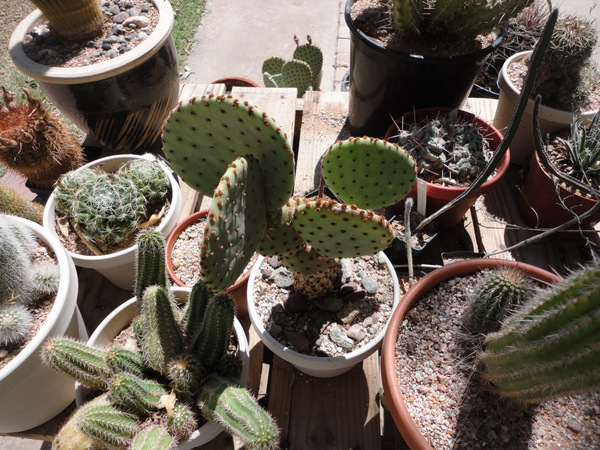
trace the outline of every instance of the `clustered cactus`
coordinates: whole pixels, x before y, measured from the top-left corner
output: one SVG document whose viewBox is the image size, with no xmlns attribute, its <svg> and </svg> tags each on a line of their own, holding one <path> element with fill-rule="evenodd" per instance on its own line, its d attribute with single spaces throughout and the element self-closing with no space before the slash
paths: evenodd
<svg viewBox="0 0 600 450">
<path fill-rule="evenodd" d="M 80 166 L 83 162 L 83 152 L 81 147 L 76 141 L 67 126 L 56 113 L 50 111 L 37 99 L 24 90 L 26 103 L 18 103 L 12 93 L 2 87 L 4 104 L 0 103 L 0 159 L 9 167 L 23 174 L 35 186 L 42 188 L 51 188 L 59 176 Z"/>
<path fill-rule="evenodd" d="M 388 3 L 391 9 L 393 27 L 405 38 L 427 41 L 434 39 L 447 40 L 456 37 L 475 38 L 479 35 L 491 32 L 495 28 L 501 26 L 509 19 L 516 16 L 523 8 L 529 6 L 533 0 L 504 0 L 493 2 L 477 0 L 433 0 L 390 0 Z"/>
<path fill-rule="evenodd" d="M 158 217 L 151 218 L 149 223 L 142 223 L 147 214 L 147 205 L 166 196 L 170 187 L 168 179 L 164 171 L 156 161 L 144 159 L 136 159 L 122 166 L 117 172 L 111 173 L 105 172 L 98 168 L 83 168 L 66 174 L 59 179 L 54 193 L 58 212 L 72 221 L 89 240 L 102 247 L 103 252 L 111 245 L 121 241 L 143 226 L 149 226 L 158 221 Z"/>
<path fill-rule="evenodd" d="M 312 40 L 309 34 L 307 37 L 308 44 L 300 45 L 298 37 L 294 35 L 294 40 L 297 46 L 293 54 L 293 59 L 288 61 L 281 57 L 277 56 L 270 57 L 263 62 L 262 69 L 264 82 L 266 87 L 275 87 L 279 88 L 290 87 L 296 87 L 298 91 L 297 95 L 300 99 L 307 90 L 318 90 L 320 86 L 320 82 L 322 73 L 323 55 L 321 49 L 317 46 L 312 44 Z"/>
<path fill-rule="evenodd" d="M 536 403 L 553 397 L 600 387 L 600 351 L 597 338 L 600 328 L 600 260 L 571 274 L 568 278 L 553 286 L 535 291 L 534 295 L 529 295 L 521 306 L 505 305 L 506 318 L 501 322 L 498 330 L 487 334 L 483 343 L 484 349 L 478 359 L 481 376 L 490 383 L 494 391 L 503 396 L 527 403 Z M 496 304 L 505 302 L 507 289 L 495 289 L 490 285 L 484 285 L 483 295 L 491 300 L 490 290 L 499 293 Z M 517 279 L 513 288 L 520 290 L 521 279 Z M 493 283 L 498 275 L 494 274 L 489 279 Z M 484 317 L 484 322 L 489 323 L 489 317 Z M 512 282 L 504 277 L 508 284 Z"/>
<path fill-rule="evenodd" d="M 60 372 L 68 375 L 89 388 L 102 391 L 96 398 L 77 409 L 56 436 L 56 448 L 118 447 L 168 449 L 186 440 L 198 426 L 199 415 L 220 424 L 230 433 L 240 437 L 250 449 L 272 449 L 277 446 L 279 431 L 272 418 L 237 380 L 241 373 L 241 361 L 229 349 L 234 318 L 234 301 L 226 294 L 211 295 L 200 279 L 192 288 L 187 304 L 180 309 L 175 302 L 165 277 L 164 240 L 158 231 L 149 228 L 138 235 L 136 293 L 142 293 L 137 299 L 140 311 L 132 323 L 138 349 L 116 347 L 102 348 L 88 345 L 69 338 L 57 337 L 46 341 L 42 354 L 45 363 Z"/>
<path fill-rule="evenodd" d="M 163 131 L 164 151 L 173 168 L 188 185 L 213 198 L 201 251 L 202 278 L 210 290 L 217 292 L 225 289 L 235 282 L 255 251 L 266 256 L 277 255 L 282 263 L 293 273 L 295 290 L 312 299 L 322 296 L 330 291 L 337 276 L 339 259 L 372 254 L 387 248 L 394 237 L 390 223 L 370 210 L 392 204 L 409 193 L 415 182 L 415 161 L 401 148 L 394 144 L 374 138 L 352 138 L 332 145 L 324 155 L 321 174 L 333 192 L 348 204 L 325 198 L 308 199 L 291 195 L 294 178 L 294 158 L 289 141 L 272 119 L 259 110 L 230 97 L 205 96 L 182 103 L 174 109 Z"/>
<path fill-rule="evenodd" d="M 58 290 L 59 280 L 59 270 L 56 264 L 49 262 L 32 262 L 32 253 L 35 247 L 36 238 L 31 230 L 16 221 L 13 216 L 1 214 L 0 219 L 0 282 L 0 346 L 5 347 L 22 344 L 29 336 L 30 332 L 29 324 L 33 321 L 29 307 L 36 307 L 39 302 Z"/>
<path fill-rule="evenodd" d="M 489 146 L 474 122 L 451 114 L 440 113 L 435 116 L 411 123 L 407 129 L 400 129 L 397 135 L 391 137 L 391 139 L 410 153 L 416 161 L 419 174 L 435 173 L 442 177 L 443 181 L 449 184 L 466 183 L 475 179 L 486 165 L 489 159 Z"/>
<path fill-rule="evenodd" d="M 546 51 L 534 83 L 533 92 L 537 95 L 541 95 L 543 104 L 558 109 L 567 111 L 584 110 L 589 109 L 590 94 L 596 89 L 600 80 L 600 72 L 591 57 L 598 41 L 597 32 L 591 20 L 575 16 L 569 16 L 558 19 L 554 29 L 549 46 Z"/>
</svg>

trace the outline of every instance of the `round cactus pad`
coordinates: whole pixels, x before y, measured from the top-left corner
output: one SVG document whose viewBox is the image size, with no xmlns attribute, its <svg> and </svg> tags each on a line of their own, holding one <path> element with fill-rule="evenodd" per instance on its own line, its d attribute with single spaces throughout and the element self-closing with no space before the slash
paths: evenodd
<svg viewBox="0 0 600 450">
<path fill-rule="evenodd" d="M 395 144 L 375 138 L 364 137 L 362 138 L 352 138 L 337 143 L 331 146 L 324 155 L 322 163 L 322 174 L 328 186 L 340 199 L 347 203 L 356 205 L 360 208 L 375 209 L 391 205 L 403 199 L 412 189 L 416 181 L 415 162 L 403 149 Z"/>
<path fill-rule="evenodd" d="M 294 211 L 292 223 L 298 234 L 316 250 L 321 255 L 332 258 L 338 258 L 353 257 L 372 254 L 387 248 L 392 242 L 394 235 L 391 226 L 383 217 L 368 211 L 357 208 L 353 205 L 341 204 L 334 200 L 320 199 L 299 204 Z"/>
<path fill-rule="evenodd" d="M 237 158 L 228 168 L 215 191 L 207 220 L 203 245 L 201 251 L 201 268 L 203 280 L 208 289 L 214 292 L 225 290 L 237 280 L 250 260 L 265 233 L 267 216 L 264 199 L 264 188 L 257 160 L 250 156 Z"/>
<path fill-rule="evenodd" d="M 212 196 L 215 189 L 228 165 L 239 156 L 252 155 L 257 159 L 262 171 L 266 195 L 267 211 L 274 211 L 284 206 L 292 193 L 294 177 L 294 161 L 292 147 L 287 137 L 272 119 L 258 109 L 231 97 L 216 96 L 210 95 L 180 103 L 172 112 L 164 127 L 162 136 L 165 154 L 175 172 L 191 187 L 208 196 Z"/>
</svg>

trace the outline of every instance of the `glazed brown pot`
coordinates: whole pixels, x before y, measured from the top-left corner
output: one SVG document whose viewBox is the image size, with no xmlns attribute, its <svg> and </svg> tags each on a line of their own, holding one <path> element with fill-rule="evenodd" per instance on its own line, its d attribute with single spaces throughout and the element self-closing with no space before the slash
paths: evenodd
<svg viewBox="0 0 600 450">
<path fill-rule="evenodd" d="M 239 87 L 260 87 L 259 84 L 249 79 L 241 77 L 224 77 L 211 82 L 211 84 L 225 84 L 227 92 L 231 92 L 232 88 L 236 86 Z"/>
<path fill-rule="evenodd" d="M 559 276 L 532 265 L 510 260 L 494 259 L 470 259 L 453 263 L 434 270 L 416 283 L 404 294 L 392 316 L 383 342 L 381 363 L 382 369 L 382 380 L 386 402 L 395 424 L 409 448 L 413 450 L 432 450 L 432 447 L 423 435 L 409 413 L 397 381 L 395 362 L 396 344 L 399 329 L 406 315 L 414 303 L 418 301 L 421 296 L 441 283 L 456 277 L 468 275 L 482 269 L 499 267 L 503 266 L 514 267 L 524 271 L 527 276 L 545 283 L 554 283 L 562 280 Z"/>
<path fill-rule="evenodd" d="M 536 152 L 530 161 L 529 170 L 522 187 L 521 192 L 518 198 L 517 206 L 521 216 L 527 225 L 531 227 L 552 228 L 568 221 L 574 218 L 573 213 L 579 215 L 594 207 L 597 201 L 593 199 L 584 197 L 560 185 L 556 189 L 552 177 L 542 165 Z M 584 228 L 592 228 L 594 224 L 600 221 L 600 211 L 585 220 L 580 226 Z M 570 229 L 575 229 L 579 225 L 575 225 Z M 563 207 L 562 202 L 567 208 Z"/>
<path fill-rule="evenodd" d="M 166 242 L 166 250 L 165 248 L 167 271 L 169 276 L 174 283 L 182 287 L 192 287 L 187 285 L 181 280 L 177 276 L 173 265 L 172 254 L 176 241 L 183 231 L 189 226 L 205 218 L 210 210 L 206 209 L 192 214 L 177 224 L 168 236 Z M 250 270 L 229 288 L 226 291 L 234 300 L 236 304 L 236 317 L 242 317 L 248 313 L 247 298 L 247 285 L 250 274 Z M 199 252 L 197 257 L 200 258 Z"/>
<path fill-rule="evenodd" d="M 152 0 L 159 13 L 159 22 L 148 38 L 132 49 L 116 58 L 82 67 L 56 67 L 39 64 L 28 57 L 23 48 L 23 38 L 32 28 L 43 20 L 41 10 L 35 10 L 18 25 L 11 37 L 9 50 L 11 58 L 20 71 L 37 81 L 55 106 L 81 129 L 109 150 L 121 153 L 141 153 L 158 140 L 165 120 L 178 101 L 179 89 L 179 78 L 177 62 L 177 54 L 171 32 L 174 24 L 173 10 L 168 0 Z"/>
<path fill-rule="evenodd" d="M 464 217 L 466 213 L 479 197 L 496 188 L 501 182 L 510 164 L 510 150 L 507 150 L 498 167 L 496 173 L 484 183 L 473 195 L 440 216 L 436 220 L 442 230 L 448 229 L 458 224 Z M 426 211 L 427 216 L 437 211 L 465 191 L 467 187 L 450 187 L 426 182 L 426 188 L 427 192 Z M 424 120 L 428 117 L 433 117 L 439 113 L 449 113 L 453 108 L 427 108 L 405 114 L 390 125 L 385 135 L 385 140 L 390 140 L 397 132 L 397 124 L 404 124 L 408 128 L 412 123 Z M 482 134 L 488 141 L 494 151 L 499 145 L 503 137 L 501 133 L 492 125 L 475 115 L 466 111 L 458 110 L 458 117 L 474 122 Z M 417 184 L 408 195 L 416 200 L 417 196 Z M 399 209 L 399 204 L 393 210 Z"/>
</svg>

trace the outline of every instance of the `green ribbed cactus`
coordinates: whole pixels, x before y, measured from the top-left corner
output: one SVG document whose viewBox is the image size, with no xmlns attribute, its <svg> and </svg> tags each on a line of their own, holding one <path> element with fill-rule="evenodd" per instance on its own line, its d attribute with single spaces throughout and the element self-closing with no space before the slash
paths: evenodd
<svg viewBox="0 0 600 450">
<path fill-rule="evenodd" d="M 217 377 L 211 377 L 204 385 L 200 394 L 199 399 L 203 414 L 211 420 L 219 424 L 230 433 L 239 436 L 250 450 L 261 449 L 275 449 L 274 442 L 278 441 L 279 430 L 270 415 L 265 410 L 255 408 L 256 401 L 246 389 L 228 380 Z"/>
<path fill-rule="evenodd" d="M 191 186 L 212 198 L 201 254 L 202 277 L 208 290 L 216 292 L 224 290 L 236 281 L 255 251 L 268 255 L 276 255 L 293 272 L 295 288 L 312 299 L 329 293 L 338 272 L 337 259 L 372 254 L 385 249 L 393 240 L 393 232 L 388 222 L 367 208 L 377 208 L 397 202 L 409 193 L 415 182 L 415 162 L 405 151 L 396 145 L 372 138 L 354 138 L 332 145 L 323 157 L 323 176 L 332 190 L 343 200 L 352 204 L 341 204 L 332 200 L 291 197 L 291 187 L 293 183 L 293 158 L 290 152 L 290 144 L 275 123 L 265 113 L 230 97 L 205 96 L 182 103 L 174 109 L 163 131 L 164 151 L 174 170 Z M 219 169 L 221 174 L 218 179 L 212 177 Z"/>
<path fill-rule="evenodd" d="M 598 337 L 600 332 L 600 261 L 580 270 L 554 286 L 538 292 L 502 324 L 500 330 L 487 336 L 485 343 L 485 351 L 480 355 L 479 360 L 482 376 L 493 385 L 493 389 L 501 395 L 523 402 L 534 403 L 556 396 L 600 387 L 600 350 Z"/>
<path fill-rule="evenodd" d="M 0 214 L 0 346 L 7 346 L 21 344 L 30 336 L 31 330 L 29 326 L 32 320 L 30 307 L 37 307 L 38 302 L 57 292 L 59 284 L 59 268 L 54 262 L 34 262 L 33 258 L 36 243 L 36 239 L 30 227 L 24 226 L 13 216 Z"/>
<path fill-rule="evenodd" d="M 147 228 L 138 233 L 136 240 L 138 247 L 136 254 L 136 284 L 134 293 L 139 302 L 142 300 L 145 289 L 152 285 L 156 285 L 168 288 L 170 284 L 166 268 L 165 259 L 165 242 L 160 232 L 153 228 Z"/>
<path fill-rule="evenodd" d="M 101 247 L 101 251 L 106 251 L 109 246 L 116 244 L 138 231 L 146 214 L 146 206 L 151 202 L 166 196 L 170 188 L 164 172 L 156 161 L 143 159 L 124 165 L 116 173 L 109 173 L 97 168 L 84 168 L 66 174 L 59 179 L 54 192 L 59 215 L 66 217 L 76 224 L 87 238 Z M 152 176 L 155 182 L 149 181 Z"/>
<path fill-rule="evenodd" d="M 105 15 L 100 7 L 98 2 L 94 0 L 30 0 L 34 5 L 42 11 L 44 15 L 50 23 L 51 28 L 58 34 L 65 39 L 79 42 L 95 38 L 102 34 L 105 20 Z"/>
<path fill-rule="evenodd" d="M 470 307 L 468 321 L 470 329 L 475 332 L 486 333 L 498 330 L 502 321 L 516 310 L 525 300 L 529 292 L 528 286 L 529 282 L 525 274 L 518 269 L 507 267 L 502 267 L 489 274 L 475 290 L 476 294 L 473 298 Z"/>
<path fill-rule="evenodd" d="M 291 87 L 297 88 L 297 97 L 301 99 L 307 90 L 318 90 L 320 87 L 320 82 L 322 73 L 323 55 L 319 47 L 312 44 L 311 35 L 307 36 L 308 43 L 300 45 L 297 36 L 293 36 L 297 47 L 294 52 L 292 60 L 287 61 L 276 55 L 265 60 L 262 65 L 263 79 L 266 87 L 274 87 L 278 88 Z"/>
<path fill-rule="evenodd" d="M 0 213 L 17 216 L 30 220 L 41 225 L 42 221 L 44 206 L 38 202 L 29 201 L 13 190 L 2 185 L 0 185 Z"/>
<path fill-rule="evenodd" d="M 137 348 L 98 348 L 63 337 L 52 338 L 45 343 L 42 353 L 43 361 L 52 368 L 76 379 L 86 386 L 104 391 L 101 395 L 78 409 L 63 426 L 57 437 L 57 448 L 86 448 L 93 445 L 98 447 L 171 448 L 184 441 L 197 429 L 202 410 L 198 400 L 208 379 L 217 377 L 229 386 L 241 375 L 241 362 L 238 356 L 229 350 L 234 319 L 234 301 L 226 294 L 211 295 L 200 280 L 192 289 L 186 306 L 182 311 L 177 305 L 164 284 L 164 239 L 153 229 L 139 235 L 138 260 L 145 274 L 142 300 L 138 301 L 141 311 L 134 320 Z M 265 441 L 261 435 L 247 445 L 252 448 L 276 448 L 278 433 L 276 425 L 269 421 L 271 440 Z M 262 417 L 266 414 L 247 392 L 244 397 L 244 413 L 252 417 Z M 230 406 L 235 409 L 235 398 L 223 398 L 234 403 Z M 243 433 L 239 438 L 248 439 L 248 433 Z M 232 427 L 231 432 L 239 433 L 240 429 Z M 237 390 L 246 390 L 235 384 Z M 210 421 L 212 415 L 204 415 Z"/>
</svg>

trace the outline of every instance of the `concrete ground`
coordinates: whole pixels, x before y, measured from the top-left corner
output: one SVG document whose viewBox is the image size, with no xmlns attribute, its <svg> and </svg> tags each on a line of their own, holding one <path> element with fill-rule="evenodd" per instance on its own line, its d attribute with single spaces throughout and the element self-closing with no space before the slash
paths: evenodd
<svg viewBox="0 0 600 450">
<path fill-rule="evenodd" d="M 339 90 L 342 79 L 349 66 L 349 33 L 343 17 L 344 0 L 206 0 L 206 11 L 196 34 L 196 44 L 192 47 L 187 63 L 189 73 L 186 83 L 208 83 L 221 77 L 235 76 L 248 78 L 263 86 L 261 67 L 264 59 L 274 55 L 291 58 L 295 44 L 292 37 L 296 34 L 304 43 L 307 33 L 311 35 L 313 43 L 320 46 L 324 55 L 322 83 L 321 88 L 326 91 Z M 600 27 L 600 7 L 594 7 L 596 0 L 564 0 L 553 3 L 562 12 L 569 12 L 585 17 L 590 16 L 595 18 Z M 50 444 L 35 440 L 6 437 L 0 437 L 0 450 L 50 450 Z M 600 64 L 600 50 L 594 56 Z"/>
</svg>

